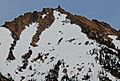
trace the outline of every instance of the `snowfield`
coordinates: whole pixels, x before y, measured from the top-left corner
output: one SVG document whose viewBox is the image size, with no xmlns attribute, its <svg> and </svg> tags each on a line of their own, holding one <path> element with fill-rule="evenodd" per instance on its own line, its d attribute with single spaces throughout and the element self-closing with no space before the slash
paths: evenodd
<svg viewBox="0 0 120 81">
<path fill-rule="evenodd" d="M 66 15 L 61 13 L 57 11 L 54 11 L 54 14 L 55 20 L 51 26 L 49 28 L 42 32 L 41 36 L 40 34 L 40 39 L 37 43 L 38 47 L 33 47 L 30 45 L 32 38 L 35 33 L 37 29 L 38 24 L 37 23 L 33 23 L 27 27 L 26 25 L 26 29 L 21 33 L 20 40 L 18 40 L 14 50 L 13 53 L 16 59 L 10 62 L 6 60 L 10 46 L 13 41 L 12 37 L 10 35 L 10 31 L 6 29 L 1 27 L 0 30 L 0 72 L 5 76 L 9 78 L 11 78 L 15 81 L 28 81 L 32 80 L 41 81 L 46 81 L 45 78 L 49 73 L 50 69 L 53 69 L 55 65 L 60 59 L 63 64 L 64 65 L 60 65 L 60 68 L 58 77 L 58 81 L 65 81 L 67 80 L 62 79 L 64 75 L 68 75 L 70 80 L 75 81 L 102 81 L 98 78 L 105 75 L 111 80 L 114 81 L 120 81 L 120 79 L 115 78 L 115 77 L 108 72 L 104 70 L 97 60 L 95 60 L 96 56 L 101 56 L 99 54 L 99 50 L 101 50 L 101 46 L 106 47 L 106 46 L 98 44 L 95 40 L 92 40 L 88 38 L 85 34 L 81 32 L 81 27 L 75 24 L 71 24 L 69 19 L 66 19 Z M 25 60 L 21 57 L 26 54 L 29 50 L 32 50 L 32 54 L 28 60 L 28 64 L 26 68 L 21 70 L 23 71 L 19 71 L 19 69 L 23 64 L 23 60 Z M 113 40 L 113 42 L 118 49 L 120 49 L 120 41 L 116 40 L 116 36 L 110 36 Z M 97 49 L 96 54 L 92 55 L 89 53 L 93 52 L 93 49 Z M 35 60 L 37 61 L 33 60 L 38 57 L 38 55 L 44 56 L 40 59 Z M 43 18 L 47 15 L 45 14 L 44 13 Z M 62 71 L 66 69 L 66 73 Z M 10 76 L 7 76 L 9 72 Z M 102 72 L 105 74 L 100 74 Z M 113 49 L 112 49 L 112 50 L 116 51 Z"/>
</svg>

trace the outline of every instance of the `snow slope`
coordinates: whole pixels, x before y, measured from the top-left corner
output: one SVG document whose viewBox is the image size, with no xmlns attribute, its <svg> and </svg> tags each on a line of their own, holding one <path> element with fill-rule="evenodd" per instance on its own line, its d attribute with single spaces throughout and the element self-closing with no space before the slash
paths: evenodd
<svg viewBox="0 0 120 81">
<path fill-rule="evenodd" d="M 55 20 L 51 26 L 49 28 L 42 32 L 41 36 L 40 34 L 40 39 L 37 43 L 38 47 L 33 47 L 30 45 L 32 38 L 36 31 L 37 23 L 33 23 L 23 31 L 17 43 L 13 52 L 16 58 L 14 61 L 8 62 L 6 61 L 6 57 L 8 53 L 9 47 L 13 40 L 8 30 L 4 28 L 0 28 L 0 33 L 1 31 L 0 38 L 0 43 L 1 41 L 0 48 L 0 72 L 5 76 L 13 79 L 16 81 L 21 81 L 19 80 L 26 81 L 32 80 L 41 81 L 45 81 L 45 77 L 49 74 L 50 69 L 53 69 L 55 65 L 58 61 L 59 59 L 64 64 L 60 66 L 59 76 L 58 77 L 58 81 L 61 81 L 64 75 L 68 75 L 70 80 L 75 81 L 100 81 L 99 78 L 105 75 L 111 80 L 114 81 L 119 81 L 119 79 L 118 79 L 113 76 L 108 72 L 106 72 L 95 58 L 96 58 L 97 54 L 91 55 L 90 52 L 93 52 L 93 49 L 97 49 L 96 53 L 97 52 L 99 55 L 98 51 L 101 50 L 101 47 L 106 47 L 106 46 L 98 44 L 95 40 L 92 40 L 88 38 L 85 34 L 81 32 L 81 27 L 77 25 L 73 24 L 70 23 L 70 20 L 66 19 L 66 15 L 61 13 L 57 11 L 54 11 L 54 14 Z M 25 60 L 21 57 L 26 54 L 29 50 L 32 50 L 32 54 L 28 60 L 28 64 L 26 68 L 19 72 L 19 68 L 23 65 L 23 60 Z M 120 46 L 119 44 L 120 42 L 116 41 L 112 36 L 113 42 L 114 43 L 119 46 L 118 47 L 120 50 Z M 43 56 L 39 59 L 35 60 L 38 56 L 39 55 Z M 66 68 L 68 72 L 63 72 Z M 100 72 L 102 72 L 105 74 L 100 74 Z M 7 76 L 9 72 L 10 76 Z M 46 15 L 43 15 L 43 19 L 44 17 Z M 112 50 L 116 51 L 113 49 L 112 49 Z M 65 81 L 67 80 L 62 80 Z"/>
</svg>

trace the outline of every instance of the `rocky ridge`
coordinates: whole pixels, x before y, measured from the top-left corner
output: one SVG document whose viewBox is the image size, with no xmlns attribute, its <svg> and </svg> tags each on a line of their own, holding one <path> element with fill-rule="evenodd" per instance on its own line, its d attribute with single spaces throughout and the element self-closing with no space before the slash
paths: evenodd
<svg viewBox="0 0 120 81">
<path fill-rule="evenodd" d="M 31 43 L 32 46 L 37 46 L 36 44 L 39 39 L 39 36 L 42 32 L 43 31 L 47 28 L 52 24 L 54 20 L 53 11 L 56 10 L 57 10 L 63 14 L 66 14 L 67 16 L 66 18 L 71 20 L 72 25 L 73 24 L 76 24 L 82 27 L 82 32 L 87 34 L 87 35 L 90 39 L 94 39 L 101 43 L 105 44 L 107 44 L 103 42 L 109 42 L 107 45 L 111 47 L 112 47 L 110 41 L 111 43 L 112 39 L 107 36 L 110 35 L 116 35 L 118 40 L 120 39 L 120 32 L 112 28 L 109 24 L 105 22 L 101 22 L 95 19 L 90 20 L 83 16 L 74 15 L 69 12 L 65 11 L 64 9 L 59 6 L 57 6 L 59 7 L 54 9 L 52 8 L 42 8 L 44 9 L 40 12 L 35 11 L 33 12 L 28 12 L 23 15 L 20 15 L 20 16 L 16 18 L 12 21 L 5 22 L 5 24 L 1 26 L 8 28 L 6 29 L 9 29 L 12 33 L 11 32 L 12 37 L 16 40 L 14 41 L 19 40 L 21 32 L 25 29 L 25 26 L 29 26 L 29 24 L 31 24 L 35 22 L 37 22 L 39 24 L 37 28 L 36 34 L 34 35 L 32 40 Z M 42 20 L 42 15 L 46 15 L 45 16 Z"/>
</svg>

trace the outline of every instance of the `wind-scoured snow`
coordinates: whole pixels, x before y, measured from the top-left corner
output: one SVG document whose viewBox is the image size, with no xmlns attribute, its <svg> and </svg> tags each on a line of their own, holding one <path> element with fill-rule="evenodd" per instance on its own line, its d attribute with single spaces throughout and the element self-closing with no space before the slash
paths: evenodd
<svg viewBox="0 0 120 81">
<path fill-rule="evenodd" d="M 0 43 L 1 41 L 0 48 L 0 71 L 4 76 L 8 77 L 7 74 L 8 72 L 11 76 L 13 80 L 14 79 L 16 81 L 20 81 L 22 76 L 26 77 L 22 81 L 34 80 L 39 81 L 45 81 L 45 77 L 49 72 L 49 70 L 53 68 L 57 62 L 58 60 L 62 60 L 64 62 L 64 66 L 62 65 L 61 64 L 58 78 L 58 81 L 61 81 L 62 77 L 66 74 L 62 72 L 64 71 L 62 70 L 67 69 L 67 73 L 66 73 L 72 81 L 100 81 L 98 77 L 100 76 L 100 72 L 104 72 L 108 78 L 109 77 L 112 81 L 119 81 L 119 79 L 117 79 L 110 74 L 110 73 L 105 71 L 99 63 L 99 62 L 95 60 L 96 55 L 90 55 L 90 50 L 92 50 L 95 48 L 98 50 L 100 50 L 99 44 L 94 40 L 89 39 L 85 34 L 81 32 L 81 27 L 75 24 L 71 24 L 69 19 L 66 19 L 66 16 L 68 16 L 57 11 L 54 11 L 54 14 L 55 20 L 51 26 L 49 28 L 42 32 L 41 36 L 40 34 L 40 39 L 37 43 L 37 45 L 39 46 L 35 47 L 30 46 L 30 45 L 32 38 L 36 31 L 38 23 L 34 23 L 25 29 L 22 33 L 13 52 L 16 59 L 13 61 L 9 63 L 8 61 L 6 64 L 6 59 L 5 59 L 8 53 L 9 47 L 13 40 L 11 36 L 10 37 L 10 33 L 7 29 L 3 28 L 0 28 L 0 33 L 1 31 L 3 35 L 0 34 Z M 27 68 L 20 72 L 19 72 L 18 68 L 23 65 L 22 64 L 23 59 L 21 57 L 28 52 L 29 48 L 30 49 L 32 50 L 32 54 L 30 58 L 28 59 L 28 63 Z M 43 57 L 41 58 L 45 60 L 43 61 L 39 60 L 35 61 L 33 60 L 39 55 L 37 54 L 41 54 Z M 113 37 L 113 42 L 117 44 L 116 45 L 120 46 L 118 41 L 116 42 Z M 86 80 L 83 78 L 87 75 L 89 78 Z M 74 76 L 75 76 L 75 78 L 71 78 Z M 30 67 L 32 67 L 31 71 L 30 68 Z M 17 71 L 17 75 L 16 73 Z"/>
</svg>

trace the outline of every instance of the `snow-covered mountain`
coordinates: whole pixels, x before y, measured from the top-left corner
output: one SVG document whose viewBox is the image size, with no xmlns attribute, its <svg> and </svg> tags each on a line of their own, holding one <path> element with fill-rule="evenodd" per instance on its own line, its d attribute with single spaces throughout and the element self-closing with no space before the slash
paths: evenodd
<svg viewBox="0 0 120 81">
<path fill-rule="evenodd" d="M 37 12 L 37 11 L 25 13 L 24 15 L 20 15 L 19 17 L 14 19 L 13 21 L 5 22 L 5 24 L 1 27 L 0 28 L 0 81 L 120 81 L 120 32 L 114 29 L 108 24 L 104 22 L 100 22 L 95 19 L 91 20 L 89 20 L 86 18 L 82 16 L 74 15 L 68 12 L 67 12 L 59 6 L 59 7 L 54 9 L 50 8 L 44 8 L 41 12 Z"/>
</svg>

